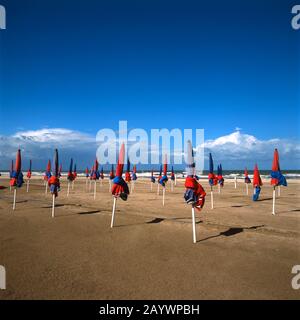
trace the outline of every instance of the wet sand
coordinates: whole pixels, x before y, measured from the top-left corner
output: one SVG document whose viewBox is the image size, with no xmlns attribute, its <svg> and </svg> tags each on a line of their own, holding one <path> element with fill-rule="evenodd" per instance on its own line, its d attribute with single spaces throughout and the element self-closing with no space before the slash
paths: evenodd
<svg viewBox="0 0 300 320">
<path fill-rule="evenodd" d="M 277 202 L 277 216 L 272 216 L 272 189 L 268 181 L 263 188 L 260 201 L 254 203 L 251 199 L 252 187 L 246 197 L 244 183 L 240 182 L 235 190 L 233 181 L 225 182 L 225 186 L 220 195 L 215 187 L 215 209 L 211 211 L 209 188 L 205 180 L 203 184 L 208 194 L 204 210 L 197 214 L 197 244 L 192 243 L 191 209 L 183 200 L 183 180 L 179 180 L 176 188 L 171 192 L 169 183 L 166 195 L 166 206 L 162 207 L 162 196 L 156 195 L 157 185 L 150 192 L 150 181 L 143 179 L 137 180 L 134 192 L 126 203 L 118 200 L 114 230 L 110 228 L 112 200 L 106 178 L 101 189 L 98 181 L 96 201 L 91 193 L 85 191 L 85 178 L 77 179 L 69 197 L 66 197 L 66 180 L 62 179 L 62 189 L 56 202 L 56 218 L 51 218 L 51 194 L 45 195 L 42 178 L 33 177 L 28 194 L 25 185 L 17 194 L 17 208 L 12 212 L 13 193 L 8 188 L 0 191 L 0 265 L 5 266 L 7 275 L 7 290 L 0 290 L 0 299 L 300 299 L 300 292 L 292 289 L 292 267 L 300 263 L 300 206 L 299 201 L 300 181 L 289 181 L 288 188 L 281 188 L 281 195 Z M 0 177 L 0 185 L 8 186 L 8 180 Z"/>
</svg>

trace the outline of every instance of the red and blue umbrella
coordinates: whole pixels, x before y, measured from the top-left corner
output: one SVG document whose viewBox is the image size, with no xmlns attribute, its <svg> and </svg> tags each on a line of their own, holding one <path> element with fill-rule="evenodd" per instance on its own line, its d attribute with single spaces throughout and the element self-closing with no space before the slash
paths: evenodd
<svg viewBox="0 0 300 320">
<path fill-rule="evenodd" d="M 53 174 L 48 181 L 48 185 L 50 189 L 51 194 L 55 196 L 56 198 L 58 195 L 58 191 L 60 190 L 59 171 L 58 151 L 56 148 L 55 150 L 53 162 Z"/>
<path fill-rule="evenodd" d="M 119 197 L 123 200 L 126 201 L 130 192 L 126 181 L 122 178 L 124 165 L 125 155 L 125 147 L 124 143 L 123 143 L 120 150 L 118 162 L 116 170 L 116 176 L 113 181 L 112 191 L 112 195 L 117 198 Z M 127 167 L 129 165 L 128 164 L 129 160 L 127 163 Z"/>
<path fill-rule="evenodd" d="M 256 164 L 254 169 L 253 182 L 253 187 L 255 188 L 253 197 L 253 201 L 257 201 L 259 198 L 261 190 L 261 186 L 263 185 L 260 175 L 259 168 L 258 170 L 258 165 Z"/>
<path fill-rule="evenodd" d="M 132 178 L 132 180 L 135 181 L 137 180 L 137 169 L 135 164 L 133 167 Z"/>
<path fill-rule="evenodd" d="M 15 169 L 12 170 L 10 182 L 10 186 L 13 187 L 18 188 L 22 187 L 22 186 L 24 182 L 23 178 L 23 174 L 21 170 L 21 153 L 20 148 L 17 152 L 16 157 Z"/>
<path fill-rule="evenodd" d="M 251 182 L 251 178 L 250 180 L 247 168 L 245 168 L 244 175 L 245 179 L 244 177 L 245 180 L 244 180 L 246 184 L 250 184 Z"/>
<path fill-rule="evenodd" d="M 212 155 L 213 154 L 209 153 L 209 173 L 208 177 L 210 186 L 212 187 L 218 184 L 218 180 L 214 173 L 214 165 Z"/>
<path fill-rule="evenodd" d="M 197 180 L 195 177 L 195 167 L 194 154 L 192 146 L 191 141 L 188 141 L 187 146 L 187 153 L 185 158 L 186 166 L 187 178 L 186 176 L 185 184 L 186 192 L 185 190 L 184 198 L 187 204 L 192 204 L 196 209 L 200 211 L 203 207 L 205 203 L 206 192 L 205 191 L 202 186 Z"/>
<path fill-rule="evenodd" d="M 77 167 L 75 163 L 74 165 L 74 169 L 73 173 L 74 177 L 74 181 L 77 177 Z"/>
<path fill-rule="evenodd" d="M 127 183 L 131 182 L 130 166 L 130 161 L 128 157 L 127 162 L 127 166 L 125 176 L 125 180 Z"/>
<path fill-rule="evenodd" d="M 29 164 L 29 168 L 27 172 L 27 178 L 30 179 L 32 175 L 32 160 L 30 160 Z"/>
<path fill-rule="evenodd" d="M 152 183 L 155 183 L 155 179 L 153 170 L 152 168 L 151 174 L 151 178 L 150 178 Z"/>
<path fill-rule="evenodd" d="M 44 180 L 47 181 L 50 179 L 51 175 L 51 160 L 48 160 L 47 166 L 46 169 L 44 176 Z"/>
<path fill-rule="evenodd" d="M 99 164 L 97 160 L 98 159 L 95 159 L 95 163 L 93 167 L 92 178 L 92 180 L 99 180 L 100 176 L 100 173 L 98 167 L 99 169 Z"/>
<path fill-rule="evenodd" d="M 222 165 L 220 164 L 217 169 L 217 177 L 219 185 L 222 187 L 224 186 L 224 181 L 223 174 Z"/>
<path fill-rule="evenodd" d="M 167 156 L 165 156 L 164 166 L 163 169 L 164 167 L 163 172 L 163 176 L 159 179 L 159 183 L 164 187 L 165 187 L 167 182 L 168 182 L 167 171 L 168 166 L 167 161 Z"/>
<path fill-rule="evenodd" d="M 279 158 L 279 153 L 277 149 L 275 149 L 274 154 L 273 162 L 272 166 L 271 177 L 271 185 L 275 187 L 278 186 L 287 186 L 287 182 L 285 177 L 282 174 L 280 169 Z"/>
<path fill-rule="evenodd" d="M 100 179 L 103 180 L 104 178 L 104 170 L 102 166 L 100 174 Z"/>
<path fill-rule="evenodd" d="M 70 182 L 74 181 L 75 178 L 73 172 L 73 160 L 71 157 L 69 169 L 67 176 L 67 180 Z"/>
<path fill-rule="evenodd" d="M 113 180 L 115 177 L 114 168 L 113 164 L 111 167 L 110 176 L 109 174 L 110 180 Z"/>
<path fill-rule="evenodd" d="M 175 175 L 173 165 L 171 171 L 171 175 L 170 179 L 173 181 L 175 181 Z"/>
</svg>

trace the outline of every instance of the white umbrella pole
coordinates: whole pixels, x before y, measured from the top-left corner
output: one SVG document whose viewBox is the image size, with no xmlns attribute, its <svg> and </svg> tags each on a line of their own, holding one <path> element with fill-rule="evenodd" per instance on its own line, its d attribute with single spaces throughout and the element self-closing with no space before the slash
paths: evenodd
<svg viewBox="0 0 300 320">
<path fill-rule="evenodd" d="M 88 178 L 86 178 L 86 193 L 88 190 Z"/>
<path fill-rule="evenodd" d="M 89 192 L 91 192 L 91 188 L 92 180 L 90 178 L 89 188 Z"/>
<path fill-rule="evenodd" d="M 157 195 L 161 194 L 160 193 L 160 185 L 158 181 L 157 191 Z"/>
<path fill-rule="evenodd" d="M 193 231 L 193 242 L 195 245 L 197 241 L 196 236 L 196 228 L 195 213 L 195 209 L 193 205 L 192 208 L 192 221 L 193 227 L 192 225 Z"/>
<path fill-rule="evenodd" d="M 72 190 L 74 190 L 74 186 L 75 180 L 73 180 L 72 183 Z"/>
<path fill-rule="evenodd" d="M 118 198 L 114 197 L 113 208 L 112 213 L 111 228 L 115 227 L 114 226 L 115 213 L 116 207 L 116 203 L 117 199 Z"/>
<path fill-rule="evenodd" d="M 213 189 L 211 186 L 211 209 L 214 209 L 214 202 L 213 193 Z"/>
<path fill-rule="evenodd" d="M 130 185 L 131 188 L 129 189 L 131 189 L 130 192 L 132 194 L 134 190 L 134 181 L 131 180 Z"/>
<path fill-rule="evenodd" d="M 153 182 L 150 182 L 150 188 L 152 192 L 153 190 Z"/>
<path fill-rule="evenodd" d="M 218 184 L 218 189 L 219 195 L 221 192 L 221 186 L 222 185 Z"/>
<path fill-rule="evenodd" d="M 163 206 L 165 206 L 165 192 L 166 190 L 165 189 L 167 188 L 163 187 Z"/>
<path fill-rule="evenodd" d="M 67 197 L 69 197 L 70 187 L 70 182 L 68 182 L 67 193 Z"/>
<path fill-rule="evenodd" d="M 237 189 L 237 178 L 235 176 L 235 189 Z"/>
<path fill-rule="evenodd" d="M 13 210 L 15 210 L 16 206 L 16 201 L 17 189 L 15 186 L 14 191 L 13 206 Z"/>
<path fill-rule="evenodd" d="M 248 196 L 249 192 L 248 183 L 246 183 L 246 193 Z"/>
<path fill-rule="evenodd" d="M 275 209 L 276 195 L 276 189 L 274 186 L 273 193 L 273 207 L 272 214 L 275 215 Z"/>
<path fill-rule="evenodd" d="M 171 192 L 175 191 L 174 190 L 174 181 L 172 179 L 171 184 Z"/>
<path fill-rule="evenodd" d="M 29 187 L 30 179 L 27 180 L 27 186 L 26 191 L 28 194 L 29 190 Z"/>
<path fill-rule="evenodd" d="M 52 218 L 56 217 L 55 216 L 55 194 L 53 194 L 52 197 Z"/>
<path fill-rule="evenodd" d="M 96 184 L 97 180 L 93 180 L 95 181 L 94 186 L 94 201 L 96 198 Z"/>
<path fill-rule="evenodd" d="M 45 186 L 45 193 L 47 196 L 48 187 L 48 183 L 46 183 Z"/>
<path fill-rule="evenodd" d="M 177 186 L 177 175 L 175 173 L 175 186 Z"/>
<path fill-rule="evenodd" d="M 278 187 L 278 197 L 282 196 L 281 195 L 281 189 L 279 185 Z"/>
<path fill-rule="evenodd" d="M 111 179 L 109 179 L 109 193 L 111 191 L 112 187 Z"/>
</svg>

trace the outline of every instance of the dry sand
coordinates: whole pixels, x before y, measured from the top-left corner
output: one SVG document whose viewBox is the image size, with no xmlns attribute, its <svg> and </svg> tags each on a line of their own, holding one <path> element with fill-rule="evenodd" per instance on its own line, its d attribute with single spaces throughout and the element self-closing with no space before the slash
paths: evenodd
<svg viewBox="0 0 300 320">
<path fill-rule="evenodd" d="M 292 289 L 292 267 L 300 263 L 300 213 L 299 196 L 300 182 L 291 180 L 288 188 L 281 188 L 281 196 L 277 202 L 277 216 L 271 214 L 272 190 L 268 182 L 263 188 L 260 201 L 255 203 L 245 193 L 245 184 L 239 183 L 236 191 L 232 182 L 227 182 L 220 196 L 215 191 L 215 209 L 211 211 L 209 193 L 204 210 L 197 214 L 197 230 L 198 242 L 195 246 L 192 241 L 191 208 L 183 202 L 183 180 L 179 181 L 173 193 L 167 191 L 166 206 L 162 208 L 162 196 L 157 196 L 155 186 L 151 194 L 149 181 L 138 179 L 134 192 L 127 202 L 119 201 L 116 214 L 116 228 L 110 229 L 112 198 L 108 191 L 108 180 L 104 181 L 103 187 L 98 183 L 97 200 L 93 201 L 93 194 L 85 192 L 85 179 L 77 179 L 75 188 L 67 199 L 65 177 L 57 202 L 56 217 L 51 219 L 51 195 L 45 196 L 41 178 L 31 179 L 30 192 L 26 194 L 26 185 L 18 193 L 16 211 L 12 211 L 12 193 L 8 188 L 0 191 L 0 264 L 5 266 L 7 274 L 7 290 L 0 290 L 0 299 L 300 299 L 300 292 Z M 8 186 L 8 180 L 0 177 L 0 185 Z M 206 180 L 203 187 L 209 190 Z"/>
</svg>

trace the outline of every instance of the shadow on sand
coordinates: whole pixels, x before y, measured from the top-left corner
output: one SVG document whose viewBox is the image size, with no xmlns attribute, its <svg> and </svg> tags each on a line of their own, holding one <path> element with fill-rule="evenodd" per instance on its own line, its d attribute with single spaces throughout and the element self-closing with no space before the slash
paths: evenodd
<svg viewBox="0 0 300 320">
<path fill-rule="evenodd" d="M 217 238 L 223 236 L 229 237 L 232 236 L 236 235 L 245 231 L 246 230 L 256 230 L 260 228 L 264 227 L 264 225 L 261 225 L 259 226 L 246 227 L 244 228 L 240 227 L 230 228 L 227 230 L 223 232 L 221 232 L 217 235 L 211 236 L 204 239 L 202 239 L 196 242 L 202 242 L 210 239 Z"/>
</svg>

